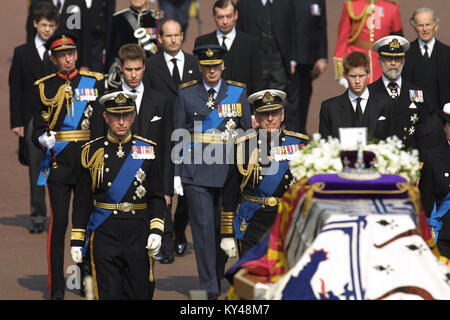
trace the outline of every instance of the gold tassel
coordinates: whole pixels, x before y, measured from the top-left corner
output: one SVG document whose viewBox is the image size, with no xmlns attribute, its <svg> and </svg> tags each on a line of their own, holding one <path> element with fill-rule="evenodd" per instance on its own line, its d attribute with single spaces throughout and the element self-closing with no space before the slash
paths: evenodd
<svg viewBox="0 0 450 320">
<path fill-rule="evenodd" d="M 48 107 L 48 112 L 42 112 L 42 116 L 45 121 L 49 122 L 53 115 L 53 119 L 49 125 L 50 130 L 52 130 L 56 124 L 59 115 L 63 104 L 65 99 L 67 100 L 68 112 L 69 115 L 69 107 L 72 102 L 72 114 L 73 112 L 73 93 L 71 89 L 67 90 L 71 86 L 66 83 L 60 86 L 55 96 L 49 99 L 45 95 L 45 85 L 43 81 L 39 85 L 39 91 L 41 100 L 44 105 Z"/>
<path fill-rule="evenodd" d="M 96 151 L 90 159 L 89 158 L 90 144 L 87 144 L 82 150 L 81 158 L 81 162 L 83 167 L 89 169 L 91 175 L 92 181 L 92 192 L 95 192 L 96 187 L 99 187 L 100 182 L 103 182 L 104 166 L 104 148 L 101 148 Z"/>
</svg>

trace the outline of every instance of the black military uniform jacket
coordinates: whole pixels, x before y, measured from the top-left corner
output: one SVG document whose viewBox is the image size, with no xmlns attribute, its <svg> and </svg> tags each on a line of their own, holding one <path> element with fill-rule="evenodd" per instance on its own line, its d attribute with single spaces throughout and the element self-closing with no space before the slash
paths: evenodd
<svg viewBox="0 0 450 320">
<path fill-rule="evenodd" d="M 270 140 L 264 132 L 257 130 L 255 132 L 239 138 L 236 141 L 235 156 L 235 162 L 230 167 L 223 190 L 224 195 L 222 215 L 221 230 L 222 236 L 234 236 L 232 222 L 245 195 L 254 195 L 259 193 L 257 189 L 259 185 L 264 179 L 266 173 L 271 164 L 271 158 L 270 157 L 272 149 Z M 267 198 L 266 203 L 261 206 L 262 207 L 253 214 L 256 215 L 260 212 L 265 213 L 276 213 L 278 209 L 279 199 L 295 181 L 289 168 L 284 174 L 279 183 L 275 188 L 271 198 L 278 198 L 273 203 Z M 281 130 L 278 139 L 278 146 L 281 146 L 287 137 L 295 137 L 300 149 L 300 144 L 304 145 L 308 142 L 309 137 L 305 135 L 285 130 Z M 244 232 L 246 228 L 245 223 L 241 223 L 241 231 Z M 281 161 L 289 161 L 285 159 Z"/>
<path fill-rule="evenodd" d="M 421 178 L 419 183 L 419 187 L 425 212 L 429 218 L 435 202 L 437 208 L 440 206 L 443 200 L 450 191 L 450 145 L 447 144 L 430 150 L 425 154 L 424 160 L 424 164 L 421 171 Z M 439 233 L 439 239 L 450 240 L 450 214 L 448 211 L 442 220 L 443 225 Z"/>
<path fill-rule="evenodd" d="M 84 169 L 82 174 L 90 175 L 92 192 L 96 208 L 105 203 L 111 204 L 107 192 L 114 183 L 119 172 L 125 164 L 130 152 L 133 152 L 129 161 L 137 161 L 143 157 L 144 159 L 140 167 L 131 179 L 131 185 L 122 184 L 118 186 L 127 188 L 122 199 L 119 203 L 124 205 L 113 210 L 108 219 L 143 219 L 149 223 L 149 232 L 162 235 L 164 228 L 164 216 L 165 200 L 161 188 L 159 162 L 155 160 L 159 154 L 156 148 L 156 142 L 131 134 L 120 143 L 110 133 L 105 137 L 101 137 L 89 142 L 83 146 L 81 156 L 81 164 Z M 79 219 L 85 225 L 73 225 L 72 236 L 72 246 L 85 244 L 74 242 L 77 238 L 81 241 L 83 237 L 76 238 L 76 234 L 82 232 L 86 229 L 89 218 L 92 212 L 85 212 L 84 217 Z M 151 146 L 147 151 L 139 150 L 134 146 L 139 145 L 142 141 Z M 136 205 L 146 205 L 145 209 L 133 207 Z"/>
<path fill-rule="evenodd" d="M 81 172 L 80 157 L 81 146 L 90 140 L 91 117 L 94 109 L 99 106 L 95 100 L 103 94 L 103 75 L 99 73 L 80 71 L 71 79 L 67 80 L 62 79 L 56 72 L 35 82 L 41 98 L 41 107 L 34 116 L 32 140 L 37 147 L 43 149 L 37 139 L 46 131 L 46 123 L 42 116 L 42 112 L 47 112 L 51 109 L 49 122 L 50 130 L 57 132 L 56 140 L 59 141 L 58 135 L 61 131 L 64 120 L 68 112 L 72 113 L 72 105 L 71 101 L 66 94 L 73 95 L 73 101 L 80 99 L 92 99 L 86 105 L 81 119 L 76 130 L 82 131 L 86 131 L 86 137 L 69 143 L 56 157 L 58 168 L 50 170 L 48 181 L 57 181 L 68 184 L 74 184 Z M 87 89 L 85 88 L 78 88 L 82 76 L 88 77 L 94 79 L 95 83 L 90 92 L 75 89 Z M 43 102 L 56 103 L 62 99 L 59 107 L 51 108 Z M 66 90 L 67 86 L 64 85 L 69 81 L 70 87 Z"/>
<path fill-rule="evenodd" d="M 418 149 L 420 152 L 424 146 L 425 140 L 425 125 L 428 118 L 428 107 L 422 89 L 406 81 L 402 80 L 402 85 L 400 89 L 400 96 L 391 100 L 393 103 L 391 111 L 390 122 L 388 136 L 396 135 L 400 139 L 401 139 L 406 149 Z M 382 77 L 375 82 L 369 85 L 369 89 L 373 89 L 389 98 L 389 95 L 383 81 Z"/>
</svg>

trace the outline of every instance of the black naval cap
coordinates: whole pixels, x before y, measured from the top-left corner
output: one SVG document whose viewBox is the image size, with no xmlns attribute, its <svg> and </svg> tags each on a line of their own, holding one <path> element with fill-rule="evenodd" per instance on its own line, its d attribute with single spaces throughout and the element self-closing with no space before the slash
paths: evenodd
<svg viewBox="0 0 450 320">
<path fill-rule="evenodd" d="M 373 50 L 377 52 L 382 56 L 389 56 L 393 57 L 398 56 L 404 56 L 409 49 L 410 45 L 409 41 L 403 37 L 399 36 L 387 36 L 382 38 L 375 42 L 373 46 Z"/>
<path fill-rule="evenodd" d="M 254 110 L 259 113 L 264 112 L 268 112 L 283 109 L 283 102 L 286 97 L 286 93 L 282 91 L 273 89 L 267 89 L 254 93 L 248 97 L 248 102 L 254 106 Z"/>
<path fill-rule="evenodd" d="M 223 62 L 223 57 L 224 55 L 227 51 L 227 49 L 221 46 L 212 44 L 210 45 L 204 45 L 194 48 L 193 53 L 198 56 L 199 61 L 200 65 L 204 65 L 206 66 L 219 64 Z"/>
<path fill-rule="evenodd" d="M 111 113 L 124 113 L 133 112 L 135 109 L 135 101 L 137 94 L 131 92 L 121 91 L 116 91 L 118 92 L 113 92 L 102 96 L 99 100 L 100 104 L 104 105 L 106 112 Z"/>
<path fill-rule="evenodd" d="M 47 50 L 56 51 L 71 49 L 76 49 L 77 47 L 77 38 L 72 33 L 68 32 L 58 32 L 53 35 L 53 36 L 49 38 L 45 45 L 45 46 Z"/>
</svg>

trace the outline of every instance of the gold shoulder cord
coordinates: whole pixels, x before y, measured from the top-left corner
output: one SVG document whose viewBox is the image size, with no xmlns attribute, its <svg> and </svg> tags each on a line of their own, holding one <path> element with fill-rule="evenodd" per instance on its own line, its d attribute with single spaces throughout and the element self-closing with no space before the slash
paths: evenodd
<svg viewBox="0 0 450 320">
<path fill-rule="evenodd" d="M 374 13 L 373 7 L 373 3 L 372 3 L 364 8 L 362 12 L 359 16 L 356 16 L 353 9 L 352 1 L 348 1 L 348 12 L 353 24 L 355 24 L 359 21 L 361 21 L 358 30 L 352 35 L 348 41 L 350 44 L 357 40 L 361 33 L 365 23 L 368 15 L 370 15 Z"/>
<path fill-rule="evenodd" d="M 72 105 L 72 117 L 74 116 L 74 112 L 73 93 L 69 84 L 67 83 L 60 86 L 55 96 L 50 99 L 45 96 L 45 85 L 42 81 L 39 85 L 39 91 L 41 100 L 44 105 L 48 107 L 48 112 L 42 111 L 42 118 L 48 122 L 54 113 L 53 119 L 49 126 L 50 130 L 53 129 L 58 119 L 59 114 L 61 110 L 64 100 L 66 100 L 67 113 L 69 114 L 69 109 Z"/>
<path fill-rule="evenodd" d="M 251 154 L 247 168 L 247 170 L 244 169 L 243 164 L 244 163 L 243 158 L 243 143 L 242 143 L 238 145 L 237 152 L 237 166 L 240 173 L 244 176 L 244 180 L 242 182 L 240 188 L 242 192 L 244 188 L 247 184 L 253 172 L 253 187 L 255 184 L 257 180 L 258 182 L 259 170 L 259 165 L 257 160 L 258 158 L 258 149 L 255 149 Z"/>
<path fill-rule="evenodd" d="M 100 181 L 103 182 L 104 158 L 104 148 L 99 148 L 89 160 L 90 143 L 83 148 L 81 156 L 81 162 L 83 167 L 89 170 L 91 175 L 92 181 L 92 192 L 94 192 L 95 188 L 99 186 Z"/>
</svg>

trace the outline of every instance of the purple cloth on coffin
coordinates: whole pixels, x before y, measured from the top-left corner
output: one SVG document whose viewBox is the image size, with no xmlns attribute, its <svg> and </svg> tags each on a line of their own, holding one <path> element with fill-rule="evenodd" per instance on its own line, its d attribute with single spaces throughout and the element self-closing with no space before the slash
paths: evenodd
<svg viewBox="0 0 450 320">
<path fill-rule="evenodd" d="M 400 199 L 409 198 L 408 193 L 409 184 L 406 179 L 398 175 L 386 174 L 382 174 L 380 178 L 371 180 L 352 180 L 339 177 L 338 174 L 317 174 L 308 179 L 310 185 L 314 190 L 314 197 L 324 199 L 374 199 L 378 198 L 389 199 Z"/>
</svg>

